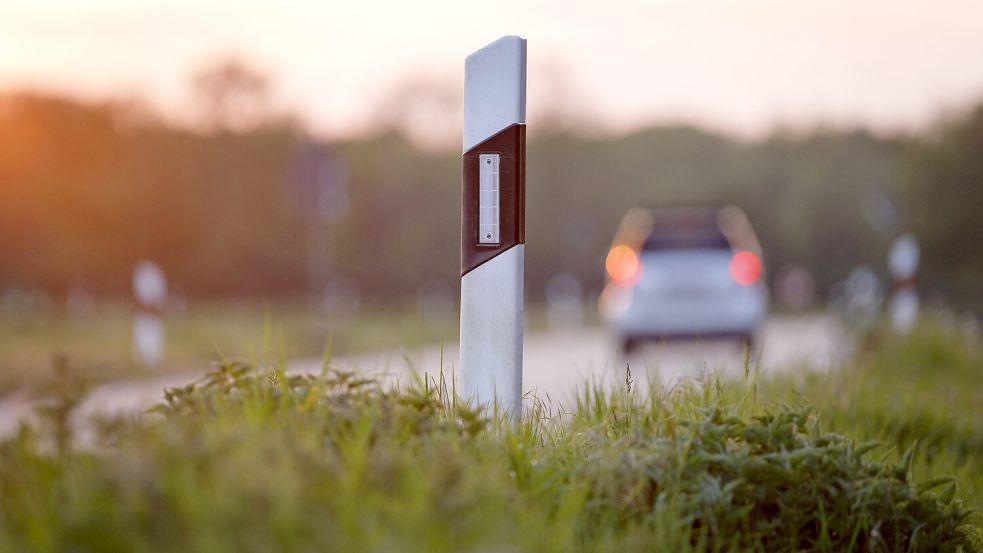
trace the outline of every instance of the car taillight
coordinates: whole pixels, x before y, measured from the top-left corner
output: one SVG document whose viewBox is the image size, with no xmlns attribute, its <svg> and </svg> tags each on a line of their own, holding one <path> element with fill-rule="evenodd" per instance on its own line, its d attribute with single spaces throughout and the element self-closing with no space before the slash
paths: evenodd
<svg viewBox="0 0 983 553">
<path fill-rule="evenodd" d="M 748 251 L 741 251 L 734 254 L 729 265 L 729 271 L 730 275 L 735 282 L 742 285 L 751 285 L 758 281 L 762 273 L 762 265 L 758 256 L 752 252 Z"/>
<path fill-rule="evenodd" d="M 609 252 L 606 259 L 605 264 L 606 269 L 609 276 L 616 285 L 627 287 L 633 286 L 637 282 L 641 272 L 641 268 L 638 255 L 633 249 L 625 245 L 619 245 L 612 248 Z"/>
</svg>

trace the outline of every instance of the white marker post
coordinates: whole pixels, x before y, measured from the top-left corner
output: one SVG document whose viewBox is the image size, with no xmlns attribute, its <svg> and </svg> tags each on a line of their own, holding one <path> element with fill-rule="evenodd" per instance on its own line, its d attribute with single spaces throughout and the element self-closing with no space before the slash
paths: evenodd
<svg viewBox="0 0 983 553">
<path fill-rule="evenodd" d="M 515 36 L 506 36 L 473 53 L 465 61 L 462 217 L 462 254 L 460 364 L 463 398 L 484 406 L 497 407 L 516 420 L 521 414 L 524 301 L 523 297 L 525 202 L 525 140 L 526 40 Z"/>
<path fill-rule="evenodd" d="M 890 248 L 888 258 L 888 265 L 892 280 L 893 293 L 889 301 L 889 311 L 892 326 L 896 332 L 904 334 L 910 331 L 917 321 L 919 309 L 919 300 L 916 284 L 916 279 L 920 258 L 920 249 L 916 238 L 910 234 L 905 234 L 895 239 Z"/>
<path fill-rule="evenodd" d="M 163 271 L 157 264 L 150 261 L 142 261 L 135 268 L 133 278 L 133 286 L 137 309 L 133 322 L 134 346 L 141 363 L 147 367 L 156 367 L 164 354 L 165 342 L 163 322 L 161 318 L 167 298 L 167 283 Z"/>
</svg>

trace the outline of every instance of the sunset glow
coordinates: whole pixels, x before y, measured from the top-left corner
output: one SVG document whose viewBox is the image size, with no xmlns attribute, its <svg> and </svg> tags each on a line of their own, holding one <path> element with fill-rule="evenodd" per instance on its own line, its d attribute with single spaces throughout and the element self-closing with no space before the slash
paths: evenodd
<svg viewBox="0 0 983 553">
<path fill-rule="evenodd" d="M 961 0 L 898 3 L 890 0 L 864 2 L 698 1 L 615 2 L 600 10 L 569 3 L 507 1 L 486 12 L 472 4 L 442 0 L 419 5 L 396 1 L 247 3 L 222 0 L 202 1 L 43 0 L 0 4 L 0 89 L 37 88 L 89 98 L 140 96 L 178 120 L 188 116 L 187 77 L 207 61 L 234 53 L 266 70 L 275 79 L 275 102 L 280 108 L 304 115 L 315 127 L 332 134 L 346 134 L 370 126 L 395 85 L 422 80 L 458 92 L 464 55 L 492 39 L 505 33 L 525 35 L 530 44 L 529 118 L 561 107 L 590 126 L 616 130 L 633 129 L 652 122 L 692 121 L 743 133 L 760 133 L 777 125 L 864 124 L 887 130 L 922 125 L 943 109 L 959 107 L 983 91 L 983 14 L 978 3 Z M 447 115 L 437 125 L 457 129 L 459 121 Z"/>
</svg>

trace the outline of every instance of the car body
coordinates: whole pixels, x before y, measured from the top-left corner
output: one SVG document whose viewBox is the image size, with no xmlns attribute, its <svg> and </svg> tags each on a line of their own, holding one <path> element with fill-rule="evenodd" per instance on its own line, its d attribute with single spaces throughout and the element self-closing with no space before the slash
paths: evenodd
<svg viewBox="0 0 983 553">
<path fill-rule="evenodd" d="M 765 283 L 761 247 L 744 212 L 734 205 L 720 208 L 691 208 L 633 209 L 625 215 L 605 260 L 606 284 L 599 301 L 601 314 L 615 331 L 623 350 L 627 352 L 643 341 L 684 338 L 732 338 L 751 342 L 767 313 L 768 295 Z"/>
</svg>

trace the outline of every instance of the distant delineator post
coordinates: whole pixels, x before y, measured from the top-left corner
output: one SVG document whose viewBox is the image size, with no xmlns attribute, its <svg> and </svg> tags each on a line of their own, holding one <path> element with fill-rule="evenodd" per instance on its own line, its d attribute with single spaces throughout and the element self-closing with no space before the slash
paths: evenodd
<svg viewBox="0 0 983 553">
<path fill-rule="evenodd" d="M 523 294 L 525 223 L 525 140 L 526 40 L 515 36 L 506 36 L 469 55 L 465 62 L 463 158 L 460 363 L 462 398 L 489 407 L 495 406 L 517 419 L 521 412 L 524 301 Z"/>
</svg>

